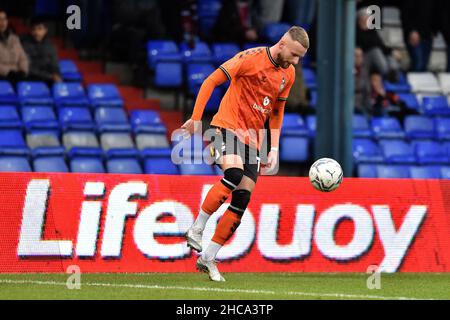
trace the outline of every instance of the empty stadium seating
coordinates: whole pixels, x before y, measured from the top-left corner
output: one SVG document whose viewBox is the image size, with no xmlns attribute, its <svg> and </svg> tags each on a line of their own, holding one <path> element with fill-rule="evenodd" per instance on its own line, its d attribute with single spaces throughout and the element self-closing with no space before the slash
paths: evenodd
<svg viewBox="0 0 450 320">
<path fill-rule="evenodd" d="M 353 139 L 353 158 L 356 163 L 380 163 L 384 160 L 383 156 L 379 147 L 376 143 L 369 139 Z"/>
<path fill-rule="evenodd" d="M 71 83 L 67 83 L 61 82 L 63 83 L 55 83 L 52 88 L 53 92 L 53 97 L 56 107 L 73 106 L 82 106 L 89 107 L 89 101 L 86 96 L 84 89 L 81 83 L 75 82 Z"/>
<path fill-rule="evenodd" d="M 0 106 L 0 129 L 19 129 L 22 127 L 22 123 L 18 113 L 16 107 L 12 105 L 7 105 L 5 106 Z"/>
<path fill-rule="evenodd" d="M 33 82 L 25 81 L 23 82 L 19 82 L 17 86 L 17 93 L 20 104 L 25 105 L 53 105 L 53 100 L 50 94 L 50 90 L 44 82 Z"/>
<path fill-rule="evenodd" d="M 9 82 L 5 81 L 0 81 L 0 104 L 2 105 L 6 105 L 10 104 L 11 105 L 15 105 L 18 101 L 18 99 L 13 87 Z"/>
<path fill-rule="evenodd" d="M 92 84 L 87 87 L 89 102 L 90 100 L 90 104 L 93 108 L 102 107 L 100 106 L 109 107 L 123 107 L 123 101 L 116 86 L 112 84 Z"/>
<path fill-rule="evenodd" d="M 82 76 L 77 67 L 74 61 L 69 59 L 63 59 L 59 60 L 59 67 L 61 75 L 64 81 L 68 81 L 70 82 L 74 81 L 78 82 L 82 81 Z"/>
<path fill-rule="evenodd" d="M 201 138 L 195 137 L 177 144 L 177 139 L 172 143 L 167 139 L 168 129 L 156 110 L 136 110 L 128 114 L 124 108 L 126 94 L 109 81 L 94 81 L 100 79 L 110 79 L 102 73 L 103 66 L 95 62 L 84 62 L 66 57 L 58 62 L 64 82 L 55 84 L 50 88 L 43 82 L 21 82 L 15 87 L 5 81 L 0 81 L 0 171 L 75 172 L 88 172 L 168 174 L 222 174 L 220 169 L 206 164 L 174 164 L 171 159 L 172 151 L 177 147 L 183 147 L 180 155 L 195 159 L 204 158 L 204 150 L 200 150 L 193 145 L 205 146 Z M 391 117 L 368 118 L 363 115 L 355 115 L 353 119 L 353 157 L 357 174 L 361 177 L 407 178 L 450 178 L 450 73 L 417 73 L 410 72 L 402 75 L 396 83 L 384 81 L 386 91 L 396 93 L 408 108 L 417 111 L 420 115 L 408 115 L 403 122 Z M 269 44 L 245 44 L 242 48 L 233 43 L 208 43 L 197 41 L 192 48 L 186 43 L 179 43 L 169 40 L 152 40 L 147 43 L 147 60 L 153 82 L 156 87 L 186 89 L 194 98 L 205 78 L 221 64 L 241 50 Z M 312 158 L 311 149 L 316 132 L 316 116 L 286 113 L 284 119 L 280 142 L 280 162 L 307 164 Z M 221 0 L 198 0 L 201 32 L 206 35 L 217 16 Z M 305 83 L 311 94 L 310 106 L 315 107 L 317 103 L 317 82 L 315 70 L 307 67 L 303 60 L 303 75 Z M 277 23 L 267 25 L 263 31 L 264 41 L 273 44 L 290 26 Z M 392 28 L 386 34 L 390 42 L 403 47 L 403 40 L 398 37 L 400 28 L 397 19 L 393 16 L 385 17 Z M 215 89 L 205 111 L 216 111 L 226 87 Z M 85 76 L 84 72 L 94 64 L 98 64 L 96 74 Z M 140 94 L 142 100 L 144 95 L 142 90 Z"/>
</svg>

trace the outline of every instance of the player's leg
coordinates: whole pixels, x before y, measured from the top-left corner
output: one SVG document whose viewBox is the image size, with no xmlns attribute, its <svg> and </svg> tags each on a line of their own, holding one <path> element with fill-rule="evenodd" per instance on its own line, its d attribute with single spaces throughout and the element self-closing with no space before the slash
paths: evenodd
<svg viewBox="0 0 450 320">
<path fill-rule="evenodd" d="M 201 206 L 200 212 L 191 228 L 187 232 L 186 237 L 188 246 L 198 251 L 202 251 L 202 247 L 201 243 L 203 231 L 210 216 L 227 200 L 229 196 L 237 187 L 240 183 L 244 173 L 243 164 L 241 157 L 235 154 L 222 155 L 222 168 L 224 172 L 224 177 L 213 185 L 207 194 Z"/>
<path fill-rule="evenodd" d="M 225 280 L 218 270 L 215 260 L 217 254 L 224 244 L 228 241 L 239 226 L 244 213 L 250 200 L 251 193 L 255 186 L 255 181 L 245 175 L 236 189 L 232 193 L 232 198 L 231 203 L 219 221 L 214 234 L 207 248 L 203 251 L 201 256 L 197 259 L 197 268 L 209 274 L 210 279 L 214 281 L 225 281 Z"/>
<path fill-rule="evenodd" d="M 245 175 L 237 188 L 237 189 L 232 192 L 232 198 L 230 204 L 218 223 L 210 245 L 203 253 L 202 255 L 205 260 L 214 260 L 219 250 L 231 237 L 240 224 L 243 215 L 250 201 L 251 193 L 255 186 L 255 182 Z"/>
</svg>

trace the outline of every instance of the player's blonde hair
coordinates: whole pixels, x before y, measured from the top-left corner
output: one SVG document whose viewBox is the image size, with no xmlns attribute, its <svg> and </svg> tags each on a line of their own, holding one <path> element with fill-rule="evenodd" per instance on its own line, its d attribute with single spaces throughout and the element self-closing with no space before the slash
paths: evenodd
<svg viewBox="0 0 450 320">
<path fill-rule="evenodd" d="M 293 26 L 285 33 L 290 35 L 291 39 L 300 43 L 305 49 L 309 49 L 309 37 L 305 29 L 301 27 L 297 26 Z"/>
</svg>

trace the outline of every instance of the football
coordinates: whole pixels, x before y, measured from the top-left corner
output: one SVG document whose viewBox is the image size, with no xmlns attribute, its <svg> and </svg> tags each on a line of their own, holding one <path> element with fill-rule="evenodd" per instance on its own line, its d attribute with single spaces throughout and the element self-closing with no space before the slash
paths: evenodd
<svg viewBox="0 0 450 320">
<path fill-rule="evenodd" d="M 310 181 L 314 187 L 316 189 L 323 192 L 329 192 L 334 190 L 339 187 L 342 181 L 343 177 L 343 172 L 341 167 L 339 163 L 333 159 L 329 158 L 321 158 L 314 162 L 311 167 L 309 173 L 309 177 Z"/>
</svg>

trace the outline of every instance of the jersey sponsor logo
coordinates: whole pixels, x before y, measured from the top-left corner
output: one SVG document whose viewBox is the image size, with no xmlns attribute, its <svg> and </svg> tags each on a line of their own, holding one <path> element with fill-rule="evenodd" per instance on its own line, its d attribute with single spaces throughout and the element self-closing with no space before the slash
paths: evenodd
<svg viewBox="0 0 450 320">
<path fill-rule="evenodd" d="M 262 107 L 255 103 L 254 103 L 252 107 L 254 107 L 252 108 L 264 114 L 268 114 L 272 111 L 270 109 L 266 109 Z"/>
<path fill-rule="evenodd" d="M 263 105 L 266 106 L 270 103 L 270 99 L 266 96 L 263 101 Z"/>
</svg>

